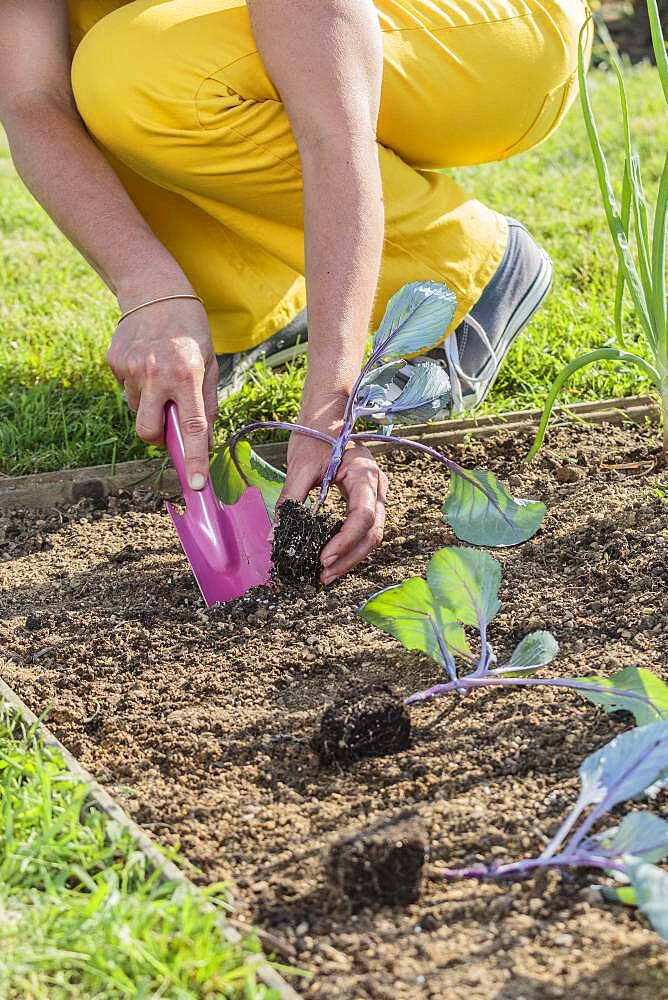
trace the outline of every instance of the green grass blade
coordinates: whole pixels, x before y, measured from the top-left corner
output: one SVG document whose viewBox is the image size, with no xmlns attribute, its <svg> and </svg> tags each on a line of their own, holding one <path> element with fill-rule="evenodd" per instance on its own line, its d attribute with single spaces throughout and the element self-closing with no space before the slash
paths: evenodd
<svg viewBox="0 0 668 1000">
<path fill-rule="evenodd" d="M 623 350 L 627 346 L 624 334 L 623 321 L 623 309 L 625 282 L 624 270 L 618 266 L 616 282 L 614 305 L 614 321 L 619 345 Z M 628 236 L 630 218 L 631 202 L 631 183 L 628 165 L 625 165 L 622 188 L 621 203 L 621 219 L 623 228 Z"/>
<path fill-rule="evenodd" d="M 631 254 L 626 234 L 624 230 L 597 127 L 587 85 L 583 38 L 591 19 L 587 19 L 580 33 L 578 59 L 578 74 L 580 98 L 585 125 L 591 148 L 609 230 L 612 236 L 620 267 L 624 270 L 625 278 L 640 322 L 650 344 L 655 347 L 656 337 L 644 297 L 644 290 Z"/>
<path fill-rule="evenodd" d="M 647 5 L 652 41 L 656 63 L 664 94 L 667 104 L 668 102 L 668 57 L 662 29 L 658 7 L 657 0 L 647 0 Z"/>
<path fill-rule="evenodd" d="M 652 263 L 653 305 L 659 328 L 659 344 L 658 353 L 664 367 L 668 369 L 668 311 L 666 281 L 666 254 L 668 223 L 668 153 L 666 153 L 658 190 L 653 229 L 652 250 Z"/>
<path fill-rule="evenodd" d="M 660 391 L 661 379 L 656 369 L 644 359 L 637 355 L 617 348 L 604 347 L 596 349 L 578 357 L 564 367 L 551 386 L 535 439 L 531 449 L 526 458 L 529 463 L 536 456 L 542 445 L 553 407 L 561 390 L 570 377 L 581 368 L 600 360 L 608 360 L 630 362 L 641 368 L 651 379 Z"/>
<path fill-rule="evenodd" d="M 616 76 L 622 117 L 626 161 L 625 162 L 625 178 L 628 172 L 631 188 L 631 203 L 635 228 L 640 278 L 646 303 L 651 303 L 652 299 L 649 235 L 646 200 L 641 178 L 639 160 L 632 147 L 630 120 L 627 95 L 621 64 L 614 48 L 611 53 L 611 63 Z M 630 236 L 628 220 L 624 230 L 628 241 Z"/>
</svg>

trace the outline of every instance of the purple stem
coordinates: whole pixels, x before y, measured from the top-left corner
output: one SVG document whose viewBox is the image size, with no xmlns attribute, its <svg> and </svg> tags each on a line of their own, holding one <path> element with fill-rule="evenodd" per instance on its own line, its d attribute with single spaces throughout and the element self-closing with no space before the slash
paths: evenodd
<svg viewBox="0 0 668 1000">
<path fill-rule="evenodd" d="M 254 432 L 262 429 L 285 430 L 291 432 L 297 432 L 309 437 L 320 440 L 330 445 L 334 449 L 338 439 L 317 430 L 293 423 L 277 421 L 260 421 L 249 424 L 234 432 L 229 438 L 228 445 L 232 460 L 243 481 L 249 486 L 249 481 L 238 460 L 236 453 L 236 446 L 241 439 Z"/>
<path fill-rule="evenodd" d="M 617 871 L 621 872 L 625 870 L 623 864 L 606 858 L 582 852 L 578 853 L 564 854 L 547 859 L 540 858 L 534 859 L 526 859 L 505 865 L 495 866 L 485 866 L 481 865 L 458 869 L 447 869 L 441 873 L 446 879 L 468 878 L 481 880 L 487 878 L 509 878 L 526 875 L 535 869 L 544 868 L 577 867 L 585 867 Z"/>
<path fill-rule="evenodd" d="M 315 514 L 325 501 L 330 488 L 337 474 L 344 452 L 351 437 L 354 426 L 358 418 L 359 414 L 355 407 L 356 398 L 363 380 L 371 368 L 375 367 L 377 361 L 373 353 L 362 368 L 349 394 L 344 412 L 341 430 L 337 438 L 326 470 L 322 480 L 319 496 L 314 509 Z"/>
<path fill-rule="evenodd" d="M 519 686 L 543 686 L 560 687 L 593 692 L 612 696 L 617 695 L 634 700 L 653 707 L 649 698 L 634 692 L 572 680 L 562 679 L 554 679 L 507 677 L 482 677 L 468 676 L 449 683 L 435 685 L 428 689 L 409 696 L 404 703 L 408 705 L 424 701 L 464 688 Z"/>
<path fill-rule="evenodd" d="M 426 454 L 440 462 L 450 470 L 461 474 L 466 478 L 470 478 L 465 469 L 446 457 L 435 449 L 416 441 L 392 435 L 386 435 L 370 432 L 359 432 L 351 435 L 351 440 L 364 441 L 376 441 L 380 443 L 390 443 L 421 452 Z M 475 480 L 473 482 L 481 491 L 485 492 Z"/>
</svg>

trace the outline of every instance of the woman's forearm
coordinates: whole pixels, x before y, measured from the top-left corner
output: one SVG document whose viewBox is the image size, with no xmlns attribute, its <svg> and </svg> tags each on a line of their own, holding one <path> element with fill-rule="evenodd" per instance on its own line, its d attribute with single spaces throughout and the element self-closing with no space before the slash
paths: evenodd
<svg viewBox="0 0 668 1000">
<path fill-rule="evenodd" d="M 119 298 L 122 306 L 131 306 L 140 298 L 156 294 L 190 290 L 190 284 L 177 263 L 152 232 L 128 196 L 117 177 L 86 131 L 74 108 L 68 103 L 37 94 L 22 101 L 3 113 L 3 121 L 15 165 L 25 184 L 51 217 Z"/>
<path fill-rule="evenodd" d="M 349 135 L 301 149 L 304 191 L 306 272 L 309 316 L 309 373 L 303 400 L 303 416 L 307 421 L 325 424 L 340 417 L 348 394 L 359 372 L 368 333 L 382 254 L 384 219 L 382 192 L 377 147 L 373 134 L 355 138 Z"/>
</svg>

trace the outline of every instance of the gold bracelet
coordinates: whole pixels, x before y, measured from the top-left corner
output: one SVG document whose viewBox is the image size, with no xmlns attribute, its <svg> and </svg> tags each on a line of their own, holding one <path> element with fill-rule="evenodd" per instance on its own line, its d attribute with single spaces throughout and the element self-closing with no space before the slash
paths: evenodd
<svg viewBox="0 0 668 1000">
<path fill-rule="evenodd" d="M 125 319 L 132 314 L 148 306 L 162 302 L 175 299 L 191 299 L 199 301 L 203 305 L 203 301 L 199 295 L 188 293 L 178 293 L 153 299 L 140 304 L 128 310 L 122 314 L 118 321 L 118 325 Z"/>
</svg>

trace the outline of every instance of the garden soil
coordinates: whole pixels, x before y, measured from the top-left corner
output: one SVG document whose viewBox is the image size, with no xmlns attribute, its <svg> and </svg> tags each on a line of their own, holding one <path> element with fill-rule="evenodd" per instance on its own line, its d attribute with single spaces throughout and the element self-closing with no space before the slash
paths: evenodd
<svg viewBox="0 0 668 1000">
<path fill-rule="evenodd" d="M 158 842 L 179 845 L 205 881 L 226 880 L 231 884 L 239 915 L 275 936 L 284 954 L 314 975 L 297 985 L 305 997 L 393 1000 L 430 998 L 616 1000 L 668 998 L 668 958 L 665 946 L 636 911 L 597 904 L 586 874 L 549 874 L 511 884 L 446 883 L 443 868 L 539 853 L 577 794 L 579 762 L 629 725 L 565 691 L 482 691 L 412 709 L 412 745 L 392 755 L 364 760 L 344 769 L 321 769 L 310 742 L 326 707 L 361 684 L 390 683 L 404 695 L 437 681 L 438 667 L 360 620 L 354 610 L 375 590 L 424 571 L 430 554 L 455 540 L 438 512 L 446 483 L 441 469 L 405 452 L 383 460 L 391 481 L 386 538 L 381 549 L 353 574 L 327 589 L 260 591 L 220 609 L 205 610 L 159 496 L 137 494 L 45 513 L 18 512 L 2 520 L 0 655 L 3 677 L 38 714 L 50 706 L 49 726 Z M 642 665 L 668 678 L 668 489 L 655 434 L 638 428 L 582 427 L 555 429 L 535 466 L 520 465 L 530 439 L 501 433 L 489 444 L 474 440 L 452 452 L 469 467 L 490 468 L 519 496 L 541 498 L 550 508 L 541 532 L 523 547 L 494 552 L 503 564 L 502 609 L 489 634 L 501 658 L 530 630 L 551 628 L 561 644 L 560 656 L 546 672 L 567 677 Z M 429 856 L 420 900 L 404 908 L 350 911 L 328 881 L 329 851 L 345 834 L 414 814 L 429 838 Z M 668 812 L 666 793 L 654 806 Z"/>
</svg>

